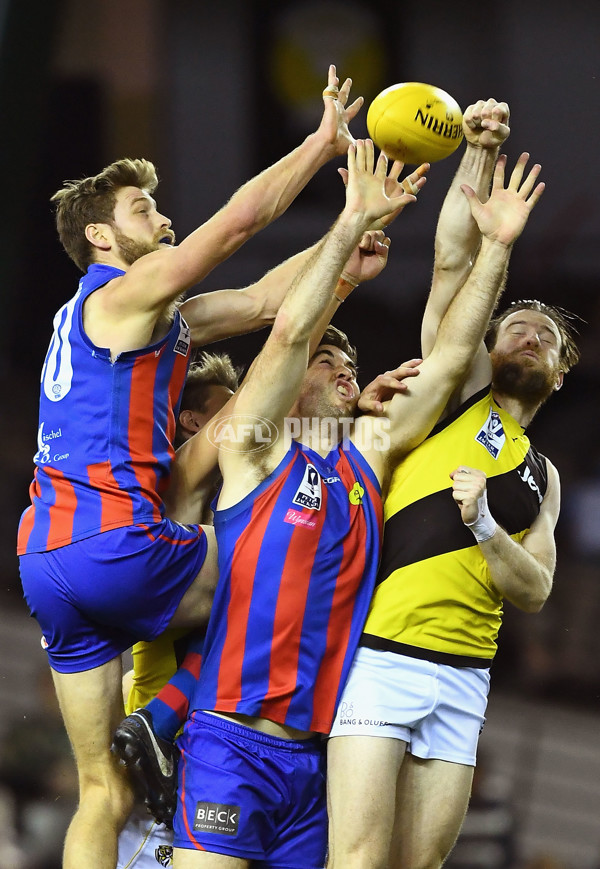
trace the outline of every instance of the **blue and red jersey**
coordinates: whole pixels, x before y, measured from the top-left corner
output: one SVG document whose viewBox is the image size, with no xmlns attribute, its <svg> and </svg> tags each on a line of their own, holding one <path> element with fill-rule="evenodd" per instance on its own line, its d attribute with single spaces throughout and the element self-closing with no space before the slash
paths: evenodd
<svg viewBox="0 0 600 869">
<path fill-rule="evenodd" d="M 205 641 L 203 665 L 191 708 L 238 713 L 265 718 L 303 730 L 328 733 L 362 630 L 373 590 L 380 552 L 382 531 L 382 508 L 379 484 L 370 466 L 352 443 L 345 442 L 324 458 L 294 441 L 276 470 L 238 504 L 215 512 L 215 527 L 219 551 L 219 579 Z"/>
<path fill-rule="evenodd" d="M 178 408 L 189 362 L 191 344 L 189 329 L 178 311 L 168 335 L 151 346 L 122 353 L 112 362 L 109 349 L 95 346 L 83 330 L 82 304 L 93 291 L 125 272 L 107 265 L 93 264 L 82 278 L 76 295 L 58 311 L 54 319 L 54 331 L 42 371 L 37 453 L 34 458 L 36 469 L 30 489 L 31 505 L 22 514 L 18 535 L 18 554 L 47 551 L 113 528 L 160 521 L 164 514 L 162 495 L 168 484 L 174 453 L 172 445 Z"/>
</svg>

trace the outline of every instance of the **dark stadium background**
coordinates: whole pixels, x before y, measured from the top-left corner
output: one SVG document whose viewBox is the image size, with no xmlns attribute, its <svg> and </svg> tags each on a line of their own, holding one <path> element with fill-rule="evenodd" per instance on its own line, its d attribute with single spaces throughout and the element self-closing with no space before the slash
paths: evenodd
<svg viewBox="0 0 600 869">
<path fill-rule="evenodd" d="M 35 674 L 45 663 L 21 596 L 13 545 L 18 517 L 25 505 L 35 449 L 39 373 L 50 335 L 52 315 L 73 293 L 79 276 L 56 240 L 49 198 L 64 179 L 93 174 L 119 156 L 147 156 L 157 164 L 161 180 L 156 198 L 181 238 L 216 211 L 241 183 L 300 142 L 318 123 L 328 63 L 336 63 L 340 77 L 353 76 L 353 93 L 369 100 L 390 83 L 409 80 L 431 82 L 449 91 L 462 106 L 488 95 L 510 102 L 512 133 L 505 149 L 511 162 L 525 149 L 542 165 L 547 189 L 513 255 L 505 300 L 536 297 L 565 306 L 581 317 L 582 362 L 531 425 L 531 439 L 560 469 L 563 486 L 563 508 L 557 531 L 559 562 L 553 594 L 540 616 L 523 616 L 509 607 L 493 677 L 490 730 L 505 733 L 502 715 L 525 719 L 542 741 L 544 723 L 566 714 L 565 728 L 583 726 L 584 741 L 597 730 L 600 687 L 600 463 L 597 402 L 600 373 L 600 221 L 598 151 L 600 136 L 600 7 L 596 0 L 574 0 L 569 4 L 507 0 L 503 4 L 337 0 L 220 0 L 103 0 L 99 5 L 67 0 L 0 0 L 0 164 L 3 184 L 0 270 L 3 316 L 0 320 L 0 374 L 4 403 L 2 417 L 3 509 L 0 515 L 1 693 L 5 719 L 28 711 L 36 701 Z M 420 201 L 393 225 L 391 263 L 379 279 L 354 295 L 334 321 L 358 344 L 362 382 L 419 352 L 418 325 L 429 285 L 436 217 L 461 151 L 433 167 Z M 243 286 L 291 254 L 318 239 L 332 223 L 343 202 L 343 185 L 332 163 L 322 170 L 286 214 L 207 278 L 201 289 Z M 540 827 L 532 810 L 522 830 L 521 847 L 525 856 L 545 847 L 576 867 L 596 869 L 600 852 L 591 817 L 600 809 L 600 793 L 586 760 L 583 786 L 566 758 L 569 774 L 556 791 L 586 808 L 561 831 L 557 820 Z M 265 337 L 260 333 L 218 345 L 242 365 L 253 357 Z M 520 760 L 512 756 L 509 766 L 500 736 L 495 742 L 496 773 L 515 791 Z M 551 787 L 539 781 L 539 757 L 526 778 L 529 797 Z M 366 136 L 366 106 L 352 128 L 356 136 Z M 594 741 L 585 744 L 590 757 L 598 755 Z M 495 702 L 500 726 L 493 730 Z"/>
</svg>

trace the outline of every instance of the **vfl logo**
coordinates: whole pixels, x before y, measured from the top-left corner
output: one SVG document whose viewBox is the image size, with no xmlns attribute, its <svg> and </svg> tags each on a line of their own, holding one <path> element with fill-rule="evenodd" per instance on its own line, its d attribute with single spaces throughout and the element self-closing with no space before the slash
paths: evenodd
<svg viewBox="0 0 600 869">
<path fill-rule="evenodd" d="M 168 845 L 160 845 L 155 850 L 155 859 L 158 864 L 164 867 L 169 867 L 173 866 L 173 847 Z"/>
<path fill-rule="evenodd" d="M 202 831 L 227 835 L 236 835 L 238 830 L 240 813 L 240 806 L 227 805 L 204 802 L 197 802 L 193 827 L 194 831 Z"/>
<path fill-rule="evenodd" d="M 500 417 L 496 411 L 491 410 L 486 421 L 474 439 L 481 444 L 490 454 L 496 460 L 504 445 L 506 438 Z"/>
<path fill-rule="evenodd" d="M 521 480 L 526 483 L 529 487 L 537 496 L 539 503 L 541 504 L 543 497 L 529 467 L 525 466 L 522 471 L 522 472 L 517 469 L 517 473 Z"/>
<path fill-rule="evenodd" d="M 173 348 L 174 352 L 187 357 L 191 343 L 190 330 L 185 320 L 181 317 L 180 329 L 178 337 Z"/>
<path fill-rule="evenodd" d="M 315 510 L 320 510 L 322 501 L 321 479 L 315 467 L 311 464 L 307 464 L 302 481 L 295 494 L 292 503 L 302 507 Z"/>
</svg>

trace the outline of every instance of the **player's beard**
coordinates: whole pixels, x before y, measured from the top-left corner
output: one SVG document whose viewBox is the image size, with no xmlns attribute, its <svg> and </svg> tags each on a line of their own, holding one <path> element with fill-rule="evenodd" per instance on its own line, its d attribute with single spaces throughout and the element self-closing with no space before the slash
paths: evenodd
<svg viewBox="0 0 600 869">
<path fill-rule="evenodd" d="M 319 437 L 321 441 L 329 440 L 332 447 L 351 431 L 355 409 L 355 405 L 343 407 L 338 404 L 333 404 L 328 398 L 325 390 L 322 386 L 311 389 L 304 389 L 289 414 L 290 419 L 299 421 L 293 425 L 301 427 L 302 435 L 310 432 L 313 437 Z M 293 437 L 302 437 L 299 433 Z"/>
<path fill-rule="evenodd" d="M 507 359 L 503 359 L 495 362 L 493 369 L 493 387 L 499 392 L 506 395 L 526 402 L 530 405 L 540 405 L 547 400 L 554 390 L 556 385 L 558 372 L 547 368 L 535 368 Z"/>
<path fill-rule="evenodd" d="M 113 230 L 118 247 L 121 259 L 129 265 L 131 265 L 140 258 L 148 253 L 153 252 L 159 249 L 159 241 L 151 243 L 147 242 L 140 242 L 133 239 L 120 232 L 117 228 L 113 226 Z"/>
</svg>

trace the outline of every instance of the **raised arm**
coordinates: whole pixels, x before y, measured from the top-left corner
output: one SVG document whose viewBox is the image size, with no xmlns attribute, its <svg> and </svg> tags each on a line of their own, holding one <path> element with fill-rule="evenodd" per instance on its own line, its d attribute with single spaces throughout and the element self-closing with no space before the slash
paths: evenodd
<svg viewBox="0 0 600 869">
<path fill-rule="evenodd" d="M 242 289 L 225 289 L 196 295 L 185 301 L 180 307 L 181 312 L 190 327 L 193 346 L 199 347 L 227 338 L 257 330 L 272 324 L 282 301 L 296 276 L 311 258 L 317 248 L 315 244 L 289 258 L 272 269 L 256 282 Z"/>
<path fill-rule="evenodd" d="M 462 159 L 445 198 L 439 215 L 435 240 L 435 254 L 432 286 L 422 323 L 422 356 L 427 356 L 432 349 L 439 324 L 453 297 L 464 283 L 473 264 L 481 241 L 481 233 L 473 217 L 461 189 L 463 184 L 468 184 L 483 203 L 487 200 L 494 167 L 498 156 L 499 148 L 509 135 L 509 110 L 507 104 L 490 99 L 486 101 L 481 100 L 466 109 L 463 119 L 463 128 L 466 146 Z"/>
<path fill-rule="evenodd" d="M 214 472 L 217 466 L 219 426 L 234 414 L 237 397 L 237 392 L 206 426 L 178 449 L 169 487 L 165 497 L 167 516 L 185 524 L 196 522 L 213 490 Z M 308 357 L 312 356 L 331 318 L 341 303 L 358 284 L 374 279 L 383 269 L 387 263 L 390 241 L 382 230 L 365 232 L 346 262 L 326 308 L 313 330 L 309 344 Z M 394 389 L 405 389 L 399 378 L 409 377 L 419 372 L 413 370 L 410 362 L 395 371 Z M 385 383 L 389 384 L 390 378 L 386 376 Z M 420 181 L 421 186 L 425 181 L 424 176 Z"/>
<path fill-rule="evenodd" d="M 294 150 L 242 186 L 217 213 L 193 232 L 176 247 L 151 253 L 135 262 L 121 281 L 129 305 L 161 308 L 204 278 L 213 268 L 232 254 L 251 237 L 281 215 L 321 167 L 332 158 L 345 153 L 352 139 L 348 126 L 362 105 L 362 97 L 347 105 L 351 84 L 348 78 L 339 89 L 335 66 L 330 66 L 327 86 L 323 94 L 324 110 L 320 126 Z M 221 300 L 199 307 L 200 321 L 194 322 L 194 309 L 190 308 L 191 326 L 195 329 L 214 321 L 212 307 L 220 308 Z M 238 313 L 244 317 L 243 301 L 239 301 Z M 254 327 L 251 322 L 247 330 Z"/>
<path fill-rule="evenodd" d="M 297 278 L 279 310 L 272 331 L 258 360 L 253 374 L 238 401 L 237 409 L 251 407 L 254 413 L 267 415 L 274 421 L 282 420 L 294 401 L 306 369 L 310 339 L 314 330 L 331 301 L 344 265 L 370 223 L 380 215 L 415 200 L 414 195 L 404 194 L 392 200 L 387 197 L 383 188 L 387 164 L 385 157 L 380 157 L 375 168 L 372 141 L 359 141 L 348 152 L 349 181 L 346 191 L 346 204 L 340 216 L 326 237 L 321 241 L 311 259 Z M 287 373 L 277 382 L 275 370 Z M 263 389 L 262 381 L 268 374 L 268 388 Z"/>
<path fill-rule="evenodd" d="M 478 469 L 461 466 L 450 475 L 453 481 L 453 497 L 459 507 L 463 522 L 471 529 L 485 559 L 495 586 L 502 595 L 521 610 L 532 613 L 540 611 L 551 591 L 556 561 L 554 530 L 558 519 L 560 504 L 560 483 L 557 469 L 548 461 L 548 487 L 540 508 L 540 513 L 521 542 L 514 541 L 503 528 L 496 523 L 488 507 L 486 489 L 486 475 Z"/>
<path fill-rule="evenodd" d="M 384 193 L 387 159 L 381 155 L 374 169 L 374 151 L 372 141 L 366 140 L 349 147 L 348 156 L 349 179 L 346 191 L 346 204 L 340 216 L 290 290 L 279 310 L 272 330 L 257 360 L 253 370 L 240 391 L 236 406 L 236 415 L 243 423 L 243 418 L 265 417 L 281 431 L 285 417 L 296 399 L 307 368 L 310 338 L 328 304 L 345 263 L 366 229 L 374 220 L 415 200 L 415 195 L 405 194 L 391 199 Z M 259 453 L 252 450 L 253 431 L 249 431 L 248 437 L 241 437 L 235 449 L 220 452 L 220 461 L 224 476 L 223 499 L 240 497 L 240 478 L 249 467 L 248 488 L 255 484 L 258 464 L 262 477 L 275 467 L 286 449 L 281 439 Z M 235 496 L 227 495 L 234 484 Z"/>
<path fill-rule="evenodd" d="M 387 466 L 387 457 L 398 458 L 422 441 L 440 416 L 451 394 L 463 380 L 487 328 L 488 322 L 504 282 L 504 276 L 514 243 L 524 229 L 531 211 L 543 193 L 544 185 L 536 183 L 541 167 L 536 163 L 524 179 L 524 172 L 529 154 L 522 154 L 511 175 L 508 184 L 504 186 L 506 158 L 501 155 L 495 168 L 491 197 L 483 204 L 467 184 L 462 189 L 483 238 L 475 264 L 462 288 L 452 301 L 439 327 L 433 349 L 421 365 L 419 376 L 412 380 L 406 392 L 396 395 L 383 406 L 389 422 L 389 448 L 386 453 L 376 448 L 369 458 L 382 476 Z M 366 416 L 357 421 L 357 429 L 373 425 L 374 416 Z M 368 433 L 363 432 L 361 440 L 369 442 Z"/>
<path fill-rule="evenodd" d="M 183 303 L 181 311 L 191 329 L 192 345 L 200 346 L 238 334 L 256 330 L 273 323 L 277 312 L 293 280 L 312 256 L 316 249 L 314 244 L 273 269 L 257 282 L 241 290 L 222 290 L 195 296 Z M 373 279 L 385 266 L 387 259 L 387 249 L 382 246 L 381 239 L 385 238 L 383 230 L 372 228 L 363 238 L 345 265 L 328 314 L 324 315 L 324 329 L 338 306 L 358 284 Z M 406 192 L 416 194 L 425 184 L 429 164 L 424 164 L 400 181 L 403 163 L 396 161 L 386 177 L 386 193 L 389 198 L 400 197 Z M 404 203 L 398 211 L 379 220 L 377 225 L 386 226 L 403 210 Z M 344 170 L 344 180 L 347 184 L 347 170 Z M 389 247 L 389 239 L 384 243 Z"/>
</svg>

